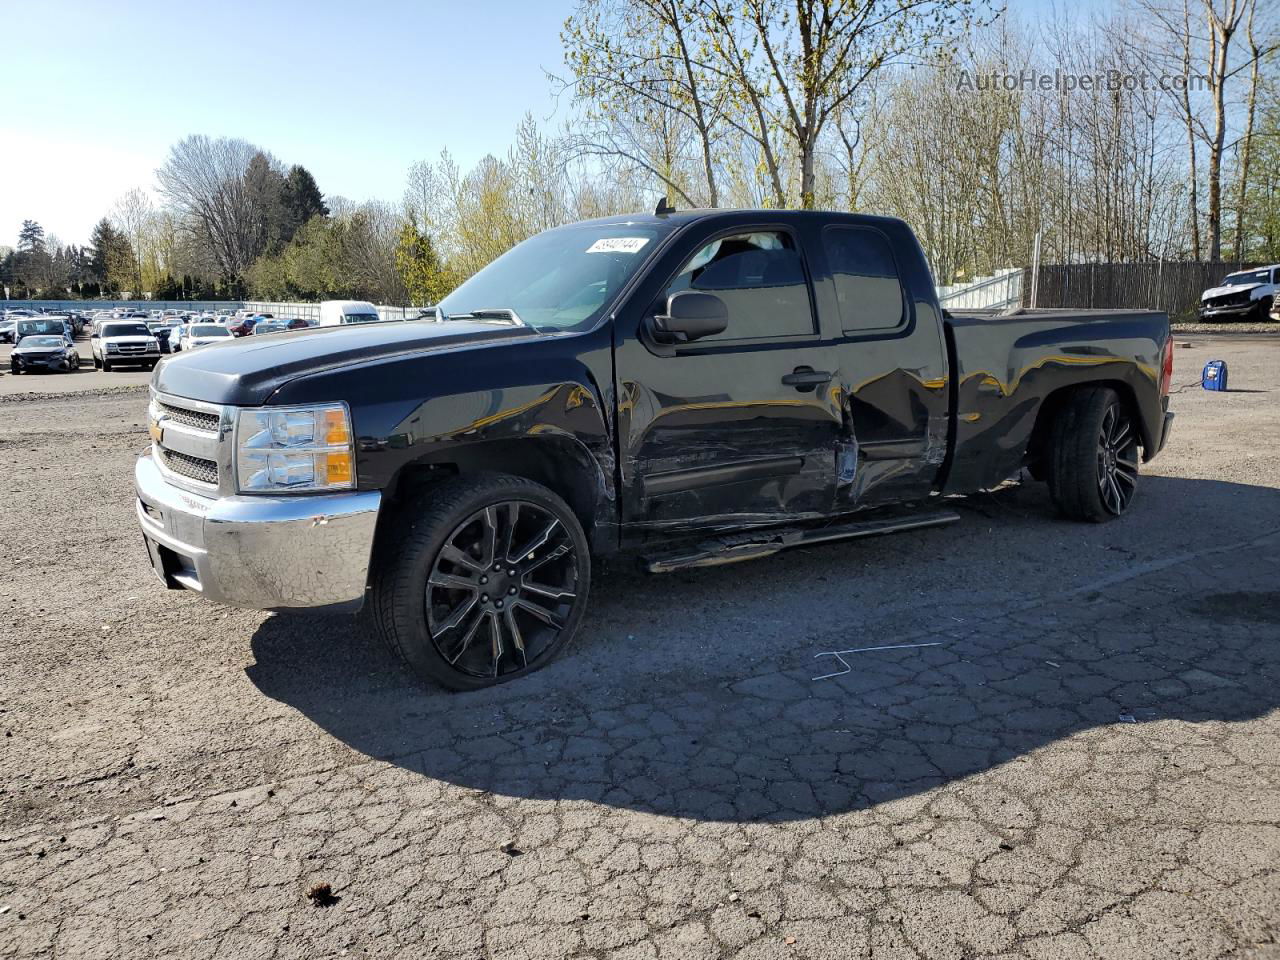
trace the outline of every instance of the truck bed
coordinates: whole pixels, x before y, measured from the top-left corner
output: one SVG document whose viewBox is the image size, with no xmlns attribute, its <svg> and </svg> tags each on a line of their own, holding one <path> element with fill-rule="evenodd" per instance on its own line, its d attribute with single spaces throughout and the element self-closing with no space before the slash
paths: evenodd
<svg viewBox="0 0 1280 960">
<path fill-rule="evenodd" d="M 942 485 L 944 493 L 961 493 L 991 487 L 1016 474 L 1034 452 L 1040 439 L 1036 429 L 1055 409 L 1054 395 L 1088 382 L 1111 386 L 1130 402 L 1141 424 L 1145 458 L 1155 455 L 1164 422 L 1159 389 L 1162 351 L 1170 334 L 1167 314 L 1157 311 L 1036 309 L 1023 308 L 1010 313 L 976 310 L 946 316 L 944 327 L 951 370 L 951 445 Z"/>
</svg>

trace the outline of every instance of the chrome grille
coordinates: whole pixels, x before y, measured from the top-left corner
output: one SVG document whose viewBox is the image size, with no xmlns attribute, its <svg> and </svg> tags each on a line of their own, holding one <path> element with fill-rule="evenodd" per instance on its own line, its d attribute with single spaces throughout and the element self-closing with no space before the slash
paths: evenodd
<svg viewBox="0 0 1280 960">
<path fill-rule="evenodd" d="M 202 483 L 217 485 L 219 477 L 218 467 L 216 461 L 191 456 L 162 447 L 158 447 L 162 463 L 170 471 L 180 476 Z"/>
<path fill-rule="evenodd" d="M 211 412 L 181 408 L 163 401 L 157 401 L 157 406 L 159 411 L 165 419 L 197 429 L 217 434 L 220 424 L 220 418 L 219 414 Z"/>
<path fill-rule="evenodd" d="M 229 411 L 221 406 L 160 393 L 153 390 L 149 412 L 155 462 L 176 486 L 188 485 L 194 492 L 208 493 L 207 487 L 221 488 L 230 478 L 230 451 L 223 444 L 224 433 L 229 436 L 229 427 L 223 423 Z"/>
</svg>

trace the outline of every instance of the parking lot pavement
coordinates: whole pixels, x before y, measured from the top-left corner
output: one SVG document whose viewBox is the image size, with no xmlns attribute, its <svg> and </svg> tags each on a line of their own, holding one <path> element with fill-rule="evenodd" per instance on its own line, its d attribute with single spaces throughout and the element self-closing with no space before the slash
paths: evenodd
<svg viewBox="0 0 1280 960">
<path fill-rule="evenodd" d="M 475 695 L 424 690 L 351 619 L 227 610 L 159 589 L 147 568 L 132 516 L 130 465 L 144 438 L 143 395 L 10 403 L 0 421 L 0 454 L 11 479 L 0 515 L 0 705 L 0 956 L 394 956 L 662 958 L 1276 957 L 1280 935 L 1280 553 L 1280 343 L 1193 340 L 1178 356 L 1175 384 L 1187 384 L 1210 356 L 1230 362 L 1232 393 L 1178 392 L 1171 446 L 1147 469 L 1132 514 L 1107 526 L 1074 525 L 1053 519 L 1041 484 L 1016 485 L 960 502 L 961 524 L 657 579 L 614 562 L 599 575 L 583 636 L 560 662 L 521 682 Z"/>
</svg>

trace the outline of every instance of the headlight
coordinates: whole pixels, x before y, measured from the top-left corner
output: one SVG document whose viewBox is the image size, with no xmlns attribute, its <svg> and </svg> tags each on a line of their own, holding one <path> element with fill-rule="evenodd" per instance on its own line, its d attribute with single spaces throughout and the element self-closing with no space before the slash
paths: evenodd
<svg viewBox="0 0 1280 960">
<path fill-rule="evenodd" d="M 118 352 L 119 348 L 118 344 L 108 342 L 105 347 L 107 352 Z"/>
<path fill-rule="evenodd" d="M 235 456 L 238 485 L 241 492 L 300 491 L 349 489 L 355 486 L 353 444 L 349 413 L 344 403 L 309 406 L 243 409 L 238 412 L 235 430 Z"/>
<path fill-rule="evenodd" d="M 159 351 L 159 343 L 158 339 L 152 339 L 148 341 L 147 349 L 152 350 Z"/>
</svg>

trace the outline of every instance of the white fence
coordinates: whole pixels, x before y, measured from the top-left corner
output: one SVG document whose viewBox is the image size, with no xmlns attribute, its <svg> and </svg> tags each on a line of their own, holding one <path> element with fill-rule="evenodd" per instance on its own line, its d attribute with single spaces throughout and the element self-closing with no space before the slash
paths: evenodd
<svg viewBox="0 0 1280 960">
<path fill-rule="evenodd" d="M 944 309 L 1005 309 L 1020 306 L 1022 302 L 1023 268 L 1007 268 L 988 277 L 977 278 L 968 284 L 937 287 L 939 299 Z"/>
<path fill-rule="evenodd" d="M 289 318 L 300 317 L 314 322 L 319 320 L 321 306 L 317 303 L 245 301 L 242 308 L 270 314 L 276 317 L 284 317 Z M 403 307 L 379 305 L 376 307 L 380 319 L 386 321 L 391 320 L 400 321 L 416 318 L 424 308 L 418 307 Z"/>
<path fill-rule="evenodd" d="M 19 308 L 49 311 L 69 310 L 83 312 L 120 308 L 145 311 L 168 309 L 187 311 L 214 312 L 221 310 L 249 309 L 288 318 L 299 317 L 314 321 L 319 319 L 319 303 L 307 303 L 252 301 L 162 301 L 140 300 L 32 300 L 10 301 L 0 300 L 0 311 Z M 388 306 L 378 305 L 377 309 L 381 320 L 403 320 L 416 318 L 424 308 Z"/>
</svg>

